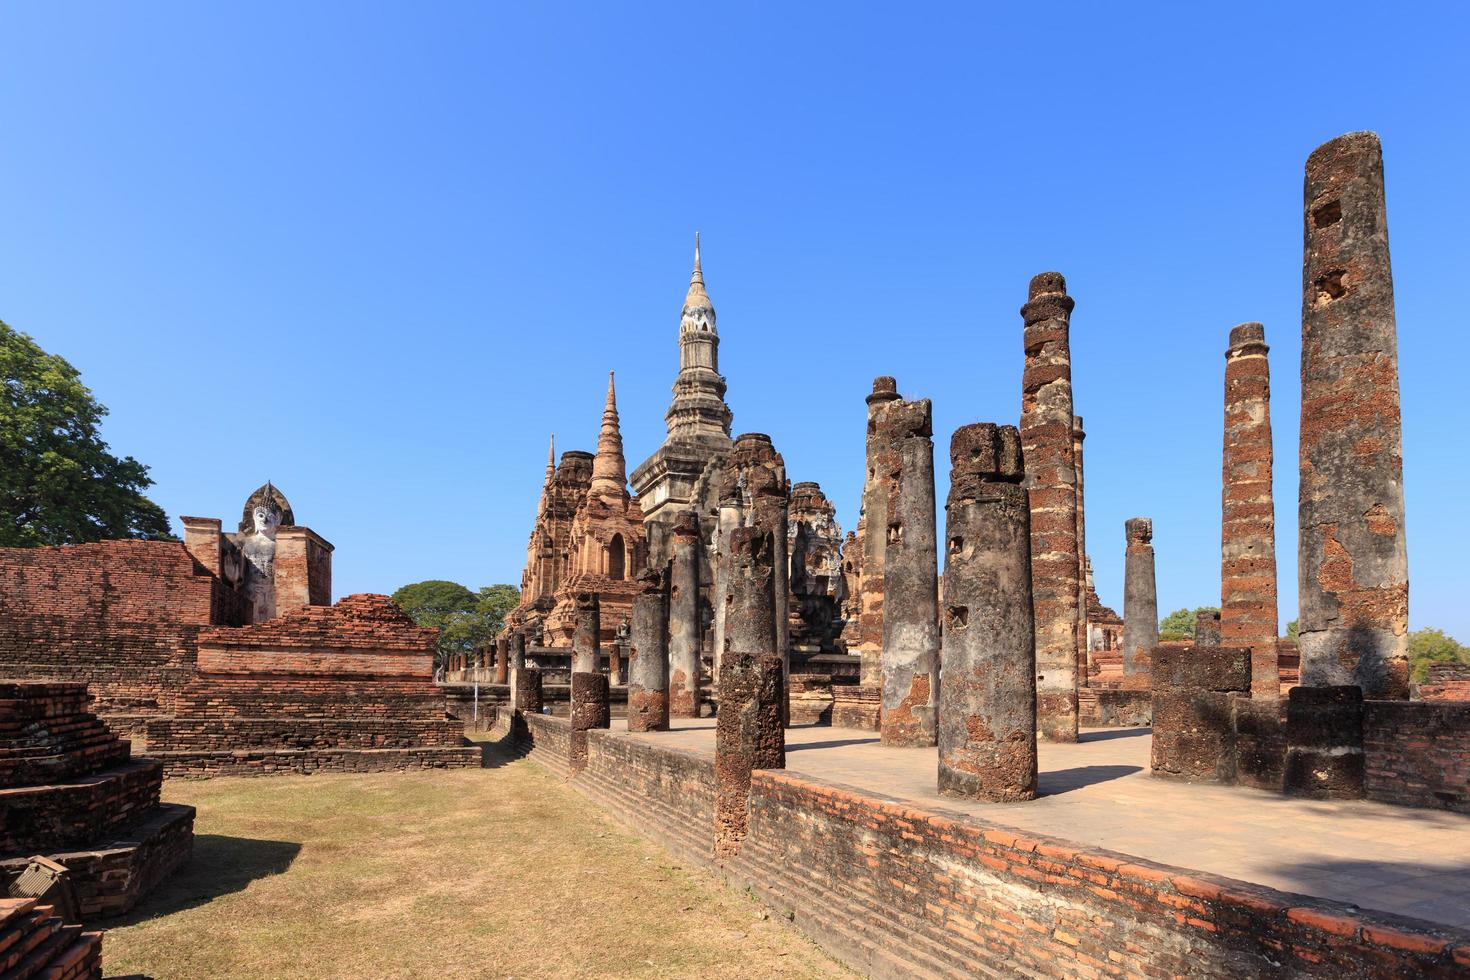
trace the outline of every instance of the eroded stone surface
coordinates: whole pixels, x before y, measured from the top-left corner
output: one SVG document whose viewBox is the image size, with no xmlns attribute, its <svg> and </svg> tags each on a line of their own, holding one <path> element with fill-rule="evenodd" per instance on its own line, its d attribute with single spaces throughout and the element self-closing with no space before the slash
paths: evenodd
<svg viewBox="0 0 1470 980">
<path fill-rule="evenodd" d="M 671 539 L 672 562 L 670 575 L 672 579 L 669 603 L 669 711 L 673 718 L 697 718 L 700 698 L 701 636 L 699 585 L 699 534 L 697 517 L 692 511 L 684 511 L 674 524 Z"/>
<path fill-rule="evenodd" d="M 716 723 L 715 752 L 716 802 L 714 838 L 716 856 L 725 857 L 737 853 L 746 836 L 751 773 L 757 769 L 785 768 L 783 712 L 784 696 L 781 661 L 772 654 L 728 653 L 720 679 L 720 707 Z"/>
<path fill-rule="evenodd" d="M 1159 642 L 1154 550 L 1152 546 L 1152 523 L 1150 518 L 1138 517 L 1125 521 L 1126 550 L 1125 555 L 1123 664 L 1124 675 L 1147 674 L 1152 652 Z"/>
<path fill-rule="evenodd" d="M 643 589 L 634 601 L 630 640 L 628 674 L 628 727 L 630 731 L 665 731 L 669 726 L 668 596 L 666 573 L 648 571 L 639 579 Z"/>
</svg>

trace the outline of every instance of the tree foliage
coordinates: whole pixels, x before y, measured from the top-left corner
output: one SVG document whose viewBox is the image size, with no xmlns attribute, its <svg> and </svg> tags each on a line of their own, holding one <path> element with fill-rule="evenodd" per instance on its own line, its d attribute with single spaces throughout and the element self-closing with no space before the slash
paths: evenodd
<svg viewBox="0 0 1470 980">
<path fill-rule="evenodd" d="M 1286 624 L 1286 638 L 1293 640 L 1299 639 L 1299 620 L 1293 619 Z"/>
<path fill-rule="evenodd" d="M 120 538 L 173 539 L 165 512 L 141 493 L 153 483 L 145 466 L 131 457 L 114 457 L 97 430 L 107 411 L 79 379 L 79 372 L 62 357 L 46 353 L 29 337 L 0 321 L 0 524 L 0 546 L 45 546 Z"/>
<path fill-rule="evenodd" d="M 449 654 L 469 654 L 490 641 L 503 627 L 505 617 L 519 601 L 519 590 L 512 585 L 502 584 L 483 587 L 476 593 L 457 583 L 441 580 L 429 580 L 400 587 L 391 597 L 417 624 L 439 628 L 438 659 L 441 664 Z"/>
<path fill-rule="evenodd" d="M 1426 680 L 1429 667 L 1436 663 L 1470 663 L 1470 649 L 1439 629 L 1426 628 L 1409 633 L 1408 648 L 1412 681 L 1419 682 Z"/>
<path fill-rule="evenodd" d="M 1195 639 L 1197 615 L 1202 612 L 1219 612 L 1218 607 L 1206 606 L 1193 609 L 1179 609 L 1172 612 L 1159 621 L 1159 640 L 1164 641 L 1191 641 Z"/>
</svg>

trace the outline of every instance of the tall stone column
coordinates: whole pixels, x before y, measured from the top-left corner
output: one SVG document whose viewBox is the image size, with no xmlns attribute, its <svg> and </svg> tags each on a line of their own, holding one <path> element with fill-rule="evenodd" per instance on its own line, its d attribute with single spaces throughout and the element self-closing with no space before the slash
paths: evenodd
<svg viewBox="0 0 1470 980">
<path fill-rule="evenodd" d="M 516 630 L 510 634 L 510 645 L 509 666 L 511 670 L 525 669 L 526 663 L 526 637 L 524 631 Z"/>
<path fill-rule="evenodd" d="M 509 661 L 509 631 L 503 631 L 494 642 L 495 653 L 494 672 L 494 684 L 507 684 Z"/>
<path fill-rule="evenodd" d="M 730 544 L 733 533 L 742 523 L 738 502 L 732 499 L 720 501 L 713 544 L 712 575 L 713 579 L 712 596 L 712 666 L 716 689 L 721 675 L 722 659 L 729 646 L 726 635 L 727 605 L 726 599 L 730 588 Z"/>
<path fill-rule="evenodd" d="M 747 834 L 749 794 L 754 769 L 784 769 L 784 736 L 782 708 L 786 700 L 779 659 L 772 654 L 727 652 L 719 685 L 720 703 L 716 725 L 715 756 L 716 797 L 714 840 L 716 857 L 726 858 L 737 854 Z"/>
<path fill-rule="evenodd" d="M 784 480 L 780 484 L 768 488 L 756 495 L 752 509 L 752 524 L 771 533 L 773 545 L 772 561 L 773 575 L 773 613 L 775 637 L 775 650 L 782 663 L 783 685 L 789 688 L 790 660 L 789 573 L 789 489 Z"/>
<path fill-rule="evenodd" d="M 1090 675 L 1088 636 L 1088 571 L 1085 528 L 1083 444 L 1086 436 L 1082 417 L 1074 414 L 1072 429 L 1075 482 L 1076 514 L 1076 537 L 1078 565 L 1077 682 L 1079 686 L 1088 686 Z"/>
<path fill-rule="evenodd" d="M 633 604 L 628 673 L 628 730 L 635 732 L 669 730 L 668 598 L 665 574 L 649 570 L 641 578 L 642 591 L 635 598 Z"/>
<path fill-rule="evenodd" d="M 1125 558 L 1123 668 L 1125 676 L 1149 672 L 1153 651 L 1159 642 L 1157 601 L 1154 551 L 1152 545 L 1152 523 L 1150 518 L 1138 517 L 1125 521 L 1126 549 Z"/>
<path fill-rule="evenodd" d="M 978 423 L 956 429 L 951 442 L 951 486 L 947 504 L 943 657 L 940 690 L 938 787 L 943 795 L 993 801 L 1033 800 L 1037 792 L 1037 715 L 1033 604 L 1031 592 L 1030 514 L 1019 433 L 1015 427 Z"/>
<path fill-rule="evenodd" d="M 1027 304 L 1022 307 L 1025 359 L 1020 427 L 1031 511 L 1032 577 L 1035 617 L 1039 732 L 1052 741 L 1077 741 L 1078 632 L 1082 621 L 1077 516 L 1077 486 L 1073 438 L 1073 404 L 1068 325 L 1074 304 L 1061 273 L 1049 272 L 1032 277 Z"/>
<path fill-rule="evenodd" d="M 669 657 L 670 661 L 669 700 L 670 716 L 677 718 L 693 718 L 698 716 L 700 693 L 700 640 L 698 528 L 696 515 L 691 511 L 684 511 L 676 518 L 671 537 L 672 560 L 671 571 L 672 579 L 669 606 Z"/>
<path fill-rule="evenodd" d="M 860 658 L 860 685 L 867 687 L 882 687 L 882 671 L 884 579 L 886 552 L 887 506 L 891 488 L 886 475 L 896 470 L 891 447 L 878 431 L 878 420 L 886 406 L 899 399 L 894 377 L 883 376 L 874 379 L 872 391 L 866 398 L 867 410 L 866 465 L 862 502 L 862 577 L 860 582 L 858 643 L 857 647 Z"/>
<path fill-rule="evenodd" d="M 1251 696 L 1277 698 L 1281 694 L 1277 662 L 1278 621 L 1273 498 L 1273 459 L 1268 352 L 1261 323 L 1242 323 L 1231 330 L 1225 370 L 1222 514 L 1222 590 L 1219 620 L 1220 638 L 1223 645 L 1251 650 Z"/>
<path fill-rule="evenodd" d="M 601 671 L 600 640 L 600 601 L 597 593 L 580 593 L 575 598 L 575 623 L 573 639 L 572 670 L 574 674 L 580 672 L 590 673 Z"/>
<path fill-rule="evenodd" d="M 539 669 L 520 668 L 512 672 L 512 689 L 514 710 L 524 714 L 541 714 L 543 707 L 543 684 L 542 673 Z"/>
<path fill-rule="evenodd" d="M 774 620 L 774 576 L 773 561 L 775 550 L 770 530 L 756 527 L 740 527 L 733 530 L 728 551 L 729 573 L 728 614 L 726 620 L 726 656 L 738 653 L 776 656 L 776 630 Z"/>
<path fill-rule="evenodd" d="M 891 402 L 881 413 L 877 427 L 893 449 L 897 467 L 887 480 L 890 490 L 887 506 L 883 615 L 883 695 L 880 734 L 883 745 L 928 746 L 936 745 L 940 640 L 938 617 L 938 578 L 931 408 L 929 399 Z"/>
<path fill-rule="evenodd" d="M 1305 182 L 1299 516 L 1299 566 L 1301 679 L 1306 686 L 1359 685 L 1365 698 L 1400 699 L 1408 697 L 1407 621 L 1408 587 L 1396 327 L 1386 220 L 1381 146 L 1375 133 L 1360 132 L 1343 135 L 1317 148 L 1307 160 Z"/>
</svg>

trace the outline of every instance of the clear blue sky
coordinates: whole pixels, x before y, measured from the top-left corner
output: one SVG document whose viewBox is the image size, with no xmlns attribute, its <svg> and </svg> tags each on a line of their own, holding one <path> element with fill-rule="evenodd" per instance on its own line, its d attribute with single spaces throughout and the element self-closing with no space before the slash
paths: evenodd
<svg viewBox="0 0 1470 980">
<path fill-rule="evenodd" d="M 658 445 L 677 361 L 676 332 L 695 228 L 701 230 L 736 430 L 771 433 L 794 480 L 819 480 L 853 527 L 863 468 L 863 399 L 875 374 L 895 374 L 905 396 L 933 398 L 939 453 L 958 424 L 1018 419 L 1022 304 L 1030 275 L 1057 268 L 1071 285 L 1076 408 L 1086 419 L 1087 538 L 1104 600 L 1120 608 L 1124 518 L 1154 517 L 1161 610 L 1218 602 L 1222 357 L 1231 325 L 1261 319 L 1272 344 L 1282 622 L 1294 617 L 1302 163 L 1316 145 L 1347 130 L 1376 129 L 1384 139 L 1400 340 L 1413 626 L 1439 625 L 1469 640 L 1465 369 L 1470 362 L 1462 290 L 1470 260 L 1470 90 L 1463 6 L 1394 13 L 1386 5 L 1234 5 L 1219 15 L 1176 4 L 1135 12 L 1103 3 L 983 13 L 976 5 L 732 5 L 723 14 L 695 4 L 125 4 L 4 3 L 0 17 L 0 317 L 73 362 L 110 411 L 105 438 L 150 466 L 167 512 L 237 519 L 245 494 L 269 477 L 287 492 L 299 518 L 336 544 L 335 591 L 385 591 L 425 578 L 518 583 L 550 431 L 561 449 L 594 448 L 607 370 L 615 369 L 630 468 Z"/>
</svg>

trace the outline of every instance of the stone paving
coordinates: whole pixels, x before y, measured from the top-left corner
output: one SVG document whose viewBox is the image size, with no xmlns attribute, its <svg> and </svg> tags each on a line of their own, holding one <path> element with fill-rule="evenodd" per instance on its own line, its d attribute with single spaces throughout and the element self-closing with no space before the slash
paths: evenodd
<svg viewBox="0 0 1470 980">
<path fill-rule="evenodd" d="M 1362 801 L 1308 801 L 1240 787 L 1184 784 L 1153 778 L 1149 772 L 1149 729 L 1085 730 L 1079 744 L 1040 743 L 1040 797 L 1034 802 L 1002 804 L 974 803 L 938 796 L 936 749 L 880 746 L 876 732 L 804 725 L 787 731 L 787 769 L 884 796 L 975 815 L 988 821 L 1168 864 L 1267 885 L 1281 890 L 1356 904 L 1362 907 L 1470 929 L 1470 816 Z M 712 755 L 714 719 L 678 719 L 672 731 L 627 736 Z M 624 730 L 625 722 L 614 721 L 614 730 Z"/>
</svg>

